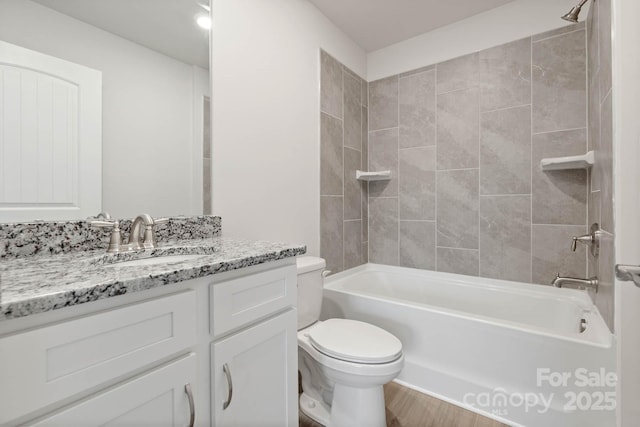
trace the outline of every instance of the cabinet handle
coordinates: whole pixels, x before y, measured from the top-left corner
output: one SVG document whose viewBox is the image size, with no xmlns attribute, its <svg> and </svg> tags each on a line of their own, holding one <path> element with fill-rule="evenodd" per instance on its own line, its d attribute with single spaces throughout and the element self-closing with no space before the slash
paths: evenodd
<svg viewBox="0 0 640 427">
<path fill-rule="evenodd" d="M 195 406 L 194 402 L 193 395 L 190 383 L 185 384 L 185 392 L 187 395 L 189 404 L 190 412 L 190 416 L 189 427 L 194 427 L 195 421 Z"/>
<path fill-rule="evenodd" d="M 233 394 L 233 386 L 231 374 L 230 369 L 227 363 L 226 362 L 223 366 L 223 371 L 225 375 L 227 380 L 228 390 L 228 395 L 227 399 L 223 404 L 223 410 L 227 409 L 231 402 Z"/>
</svg>

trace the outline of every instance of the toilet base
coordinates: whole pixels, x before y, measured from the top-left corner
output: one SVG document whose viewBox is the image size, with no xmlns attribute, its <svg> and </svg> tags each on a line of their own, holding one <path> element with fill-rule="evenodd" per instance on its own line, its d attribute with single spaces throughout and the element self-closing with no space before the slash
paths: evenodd
<svg viewBox="0 0 640 427">
<path fill-rule="evenodd" d="M 384 395 L 384 391 L 382 386 L 378 386 L 369 388 L 357 388 L 351 387 L 341 384 L 336 384 L 334 388 L 333 400 L 331 410 L 331 427 L 350 427 L 354 426 L 371 427 L 386 427 L 386 421 Z"/>
<path fill-rule="evenodd" d="M 314 399 L 303 392 L 300 397 L 299 406 L 301 411 L 315 421 L 325 426 L 332 427 L 386 427 L 386 419 L 383 387 L 357 388 L 336 384 L 333 393 L 333 400 L 330 408 L 325 404 Z"/>
<path fill-rule="evenodd" d="M 313 420 L 325 426 L 329 426 L 330 419 L 330 415 L 329 408 L 323 402 L 319 402 L 315 399 L 303 392 L 299 399 L 299 409 L 306 415 Z"/>
</svg>

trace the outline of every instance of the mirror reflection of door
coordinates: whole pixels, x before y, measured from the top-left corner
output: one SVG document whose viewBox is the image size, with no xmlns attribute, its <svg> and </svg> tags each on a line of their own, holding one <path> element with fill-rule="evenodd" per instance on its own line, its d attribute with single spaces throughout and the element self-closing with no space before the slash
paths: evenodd
<svg viewBox="0 0 640 427">
<path fill-rule="evenodd" d="M 100 210 L 101 196 L 102 84 L 102 73 L 84 66 L 0 41 L 0 223 L 29 219 L 56 220 L 87 217 Z"/>
<path fill-rule="evenodd" d="M 156 216 L 201 215 L 203 211 L 203 166 L 203 97 L 209 95 L 209 29 L 198 26 L 198 19 L 209 16 L 208 0 L 1 0 L 0 5 L 0 40 L 5 42 L 88 67 L 102 72 L 102 168 L 101 205 L 89 214 L 105 211 L 118 218 L 132 218 L 145 211 Z M 50 218 L 28 212 L 17 221 Z M 61 219 L 85 219 L 88 215 L 69 215 Z"/>
</svg>

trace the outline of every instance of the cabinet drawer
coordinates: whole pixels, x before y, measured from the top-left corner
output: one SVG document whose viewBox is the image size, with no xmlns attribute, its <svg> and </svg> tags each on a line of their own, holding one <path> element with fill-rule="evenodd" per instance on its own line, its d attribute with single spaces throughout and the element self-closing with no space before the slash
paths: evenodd
<svg viewBox="0 0 640 427">
<path fill-rule="evenodd" d="M 3 409 L 0 413 L 0 425 L 39 409 L 101 385 L 186 349 L 196 343 L 195 292 L 189 291 L 33 330 L 0 338 L 0 352 L 2 359 L 0 366 L 0 399 Z"/>
<path fill-rule="evenodd" d="M 214 337 L 236 330 L 255 321 L 287 308 L 295 306 L 297 295 L 297 279 L 295 266 L 291 265 L 211 285 L 211 330 Z"/>
<path fill-rule="evenodd" d="M 187 383 L 195 390 L 196 368 L 196 356 L 192 353 L 186 357 L 132 380 L 91 397 L 79 403 L 26 425 L 35 426 L 140 426 L 171 427 L 186 426 L 189 422 L 191 409 L 185 387 Z"/>
</svg>

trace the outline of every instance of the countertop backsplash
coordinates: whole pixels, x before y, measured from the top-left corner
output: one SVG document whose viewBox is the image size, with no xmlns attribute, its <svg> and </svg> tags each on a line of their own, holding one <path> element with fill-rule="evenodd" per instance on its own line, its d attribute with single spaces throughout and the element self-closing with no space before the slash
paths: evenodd
<svg viewBox="0 0 640 427">
<path fill-rule="evenodd" d="M 6 259 L 24 257 L 36 255 L 47 255 L 80 251 L 86 251 L 104 248 L 106 250 L 109 241 L 111 230 L 107 228 L 97 228 L 90 225 L 89 220 L 73 220 L 73 221 L 10 223 L 0 223 L 0 259 Z M 221 217 L 217 216 L 206 215 L 187 217 L 170 217 L 168 223 L 156 226 L 156 236 L 159 242 L 189 239 L 204 239 L 219 236 L 221 232 Z M 119 220 L 123 235 L 127 238 L 132 219 Z"/>
</svg>

